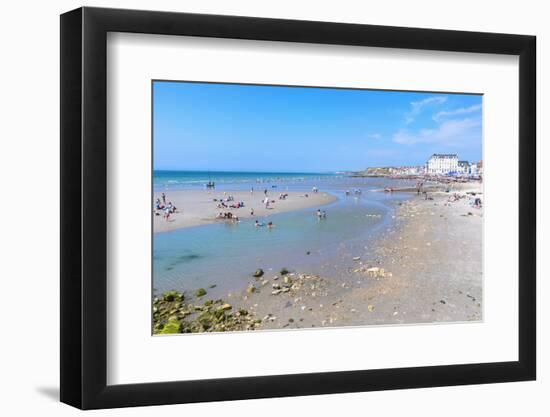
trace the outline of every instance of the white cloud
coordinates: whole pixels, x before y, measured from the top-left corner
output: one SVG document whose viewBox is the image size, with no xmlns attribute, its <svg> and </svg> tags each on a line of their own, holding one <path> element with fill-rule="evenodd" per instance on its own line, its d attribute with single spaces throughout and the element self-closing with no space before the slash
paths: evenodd
<svg viewBox="0 0 550 417">
<path fill-rule="evenodd" d="M 379 133 L 371 133 L 373 134 L 369 134 L 366 136 L 370 139 L 375 139 L 377 140 L 382 138 L 382 135 Z"/>
<path fill-rule="evenodd" d="M 410 103 L 411 107 L 410 111 L 405 115 L 405 123 L 410 124 L 414 121 L 416 116 L 420 114 L 426 106 L 439 105 L 444 104 L 447 100 L 447 96 L 433 96 L 422 100 Z"/>
<path fill-rule="evenodd" d="M 448 120 L 440 124 L 437 128 L 431 129 L 421 129 L 415 133 L 407 129 L 402 129 L 395 133 L 393 137 L 393 141 L 400 144 L 410 145 L 420 143 L 456 144 L 460 144 L 472 139 L 480 139 L 479 127 L 481 126 L 481 118 L 467 118 L 460 120 Z"/>
<path fill-rule="evenodd" d="M 452 116 L 467 114 L 479 111 L 480 111 L 482 107 L 481 103 L 477 105 L 473 105 L 469 107 L 465 108 L 459 108 L 455 110 L 449 111 L 441 111 L 437 113 L 433 116 L 433 120 L 437 122 L 438 122 L 442 119 L 447 117 Z"/>
</svg>

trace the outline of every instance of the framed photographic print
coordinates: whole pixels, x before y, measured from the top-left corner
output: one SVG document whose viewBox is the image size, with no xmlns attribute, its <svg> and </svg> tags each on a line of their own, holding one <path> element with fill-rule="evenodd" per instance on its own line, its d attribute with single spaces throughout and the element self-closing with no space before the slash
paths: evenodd
<svg viewBox="0 0 550 417">
<path fill-rule="evenodd" d="M 535 37 L 529 36 L 147 11 L 83 8 L 61 15 L 61 401 L 85 409 L 531 380 L 536 376 L 535 161 Z"/>
</svg>

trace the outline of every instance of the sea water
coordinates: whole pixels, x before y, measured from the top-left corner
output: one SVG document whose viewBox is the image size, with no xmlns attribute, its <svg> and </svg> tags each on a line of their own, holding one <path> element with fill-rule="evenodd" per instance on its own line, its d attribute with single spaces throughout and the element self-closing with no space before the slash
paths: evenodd
<svg viewBox="0 0 550 417">
<path fill-rule="evenodd" d="M 318 208 L 327 212 L 327 219 L 318 219 L 316 215 L 317 207 L 281 213 L 258 219 L 263 222 L 271 221 L 276 225 L 272 229 L 254 226 L 254 219 L 244 219 L 237 223 L 216 223 L 155 234 L 153 244 L 153 286 L 155 295 L 167 290 L 194 291 L 199 288 L 207 288 L 211 297 L 225 297 L 229 291 L 243 291 L 256 269 L 262 268 L 268 277 L 275 275 L 283 268 L 302 273 L 319 274 L 327 278 L 337 280 L 343 277 L 353 264 L 352 257 L 365 255 L 376 236 L 390 226 L 396 200 L 406 197 L 397 193 L 374 192 L 388 185 L 388 180 L 380 178 L 352 178 L 342 174 L 234 173 L 212 173 L 166 172 L 154 174 L 154 189 L 181 189 L 203 187 L 205 182 L 215 181 L 217 189 L 231 190 L 269 187 L 279 190 L 295 190 L 309 192 L 316 186 L 320 192 L 329 192 L 337 197 L 337 201 Z M 391 186 L 404 186 L 412 184 L 406 181 L 399 184 L 392 180 Z"/>
<path fill-rule="evenodd" d="M 153 183 L 154 191 L 190 189 L 204 189 L 206 183 L 210 181 L 214 181 L 217 189 L 246 190 L 253 188 L 258 189 L 276 187 L 284 187 L 288 186 L 294 189 L 302 187 L 312 182 L 344 177 L 344 174 L 326 173 L 314 173 L 258 172 L 208 171 L 178 171 L 160 170 L 153 173 Z"/>
</svg>

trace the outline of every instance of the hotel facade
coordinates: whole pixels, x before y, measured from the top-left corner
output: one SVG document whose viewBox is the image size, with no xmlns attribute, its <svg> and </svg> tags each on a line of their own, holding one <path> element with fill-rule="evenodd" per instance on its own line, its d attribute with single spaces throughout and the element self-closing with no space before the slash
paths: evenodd
<svg viewBox="0 0 550 417">
<path fill-rule="evenodd" d="M 426 164 L 426 173 L 432 175 L 447 175 L 453 173 L 457 173 L 459 170 L 459 162 L 457 154 L 433 154 L 428 160 Z"/>
</svg>

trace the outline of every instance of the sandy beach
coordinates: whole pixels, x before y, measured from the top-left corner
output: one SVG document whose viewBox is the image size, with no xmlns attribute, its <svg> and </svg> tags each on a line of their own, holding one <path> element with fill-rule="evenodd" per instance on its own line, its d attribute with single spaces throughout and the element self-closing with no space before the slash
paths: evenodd
<svg viewBox="0 0 550 417">
<path fill-rule="evenodd" d="M 429 193 L 428 197 L 414 193 L 405 201 L 397 202 L 393 221 L 377 238 L 373 250 L 349 254 L 347 269 L 338 277 L 311 275 L 288 266 L 288 271 L 262 271 L 262 275 L 257 277 L 250 276 L 246 285 L 241 290 L 228 293 L 224 299 L 233 310 L 246 312 L 249 322 L 247 329 L 290 329 L 358 325 L 461 322 L 482 320 L 482 237 L 483 209 L 473 207 L 474 198 L 482 196 L 480 183 L 462 184 L 451 192 L 438 191 Z M 206 294 L 195 302 L 209 298 Z"/>
<path fill-rule="evenodd" d="M 263 319 L 262 328 L 288 328 L 333 327 L 345 325 L 366 325 L 478 321 L 482 319 L 482 210 L 471 207 L 468 192 L 479 192 L 479 183 L 460 186 L 464 190 L 456 193 L 464 198 L 449 203 L 450 194 L 445 192 L 433 193 L 432 200 L 415 196 L 399 205 L 394 224 L 384 232 L 372 253 L 365 253 L 350 257 L 349 274 L 338 281 L 321 277 L 304 275 L 297 271 L 288 277 L 287 281 L 299 283 L 287 293 L 272 294 L 272 290 L 283 282 L 284 277 L 268 277 L 259 281 L 259 285 L 251 280 L 250 284 L 260 289 L 247 294 L 231 294 L 228 300 L 241 298 L 237 304 L 249 309 Z"/>
<path fill-rule="evenodd" d="M 160 233 L 188 227 L 197 226 L 217 222 L 227 222 L 231 220 L 217 218 L 218 213 L 230 212 L 241 219 L 255 217 L 262 221 L 262 217 L 290 211 L 313 207 L 321 207 L 336 200 L 335 196 L 322 191 L 314 192 L 285 191 L 273 189 L 268 189 L 267 196 L 270 202 L 268 209 L 264 203 L 264 190 L 247 191 L 213 190 L 206 189 L 204 190 L 182 190 L 166 192 L 166 205 L 170 202 L 177 208 L 176 212 L 171 215 L 169 219 L 165 220 L 162 214 L 154 215 L 153 227 L 154 233 Z M 228 206 L 228 208 L 218 207 L 222 200 L 226 199 L 232 195 L 233 201 L 222 203 Z M 244 207 L 238 208 L 229 207 L 237 202 L 244 202 Z M 153 200 L 162 199 L 162 192 L 155 192 Z M 288 195 L 284 199 L 278 199 L 281 193 Z M 254 216 L 251 215 L 251 210 L 254 210 Z"/>
</svg>

